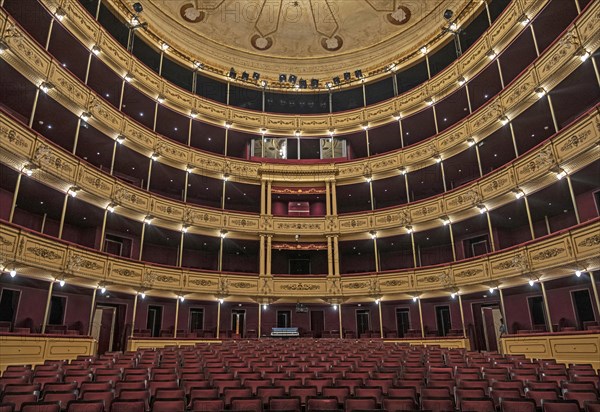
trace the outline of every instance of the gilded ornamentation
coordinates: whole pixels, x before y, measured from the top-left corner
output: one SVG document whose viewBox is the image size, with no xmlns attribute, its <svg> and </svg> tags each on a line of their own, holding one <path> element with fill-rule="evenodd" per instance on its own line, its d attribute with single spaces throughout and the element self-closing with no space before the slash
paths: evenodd
<svg viewBox="0 0 600 412">
<path fill-rule="evenodd" d="M 272 249 L 283 250 L 327 250 L 327 244 L 323 243 L 272 243 Z"/>
<path fill-rule="evenodd" d="M 589 237 L 578 243 L 578 246 L 587 247 L 591 247 L 600 245 L 600 235 L 596 234 L 596 235 Z"/>
<path fill-rule="evenodd" d="M 513 268 L 517 268 L 523 270 L 527 270 L 531 267 L 526 257 L 520 253 L 515 254 L 510 260 L 506 260 L 500 263 L 493 267 L 493 269 L 504 270 L 512 269 Z"/>
<path fill-rule="evenodd" d="M 118 269 L 114 269 L 113 271 L 120 276 L 125 277 L 137 277 L 138 275 L 139 274 L 135 271 L 130 269 L 122 268 L 116 268 Z"/>
<path fill-rule="evenodd" d="M 436 283 L 440 281 L 440 276 L 432 275 L 428 276 L 424 276 L 426 277 L 419 278 L 419 282 L 426 283 Z"/>
<path fill-rule="evenodd" d="M 215 285 L 217 285 L 217 282 L 211 280 L 203 279 L 192 279 L 194 280 L 189 280 L 188 283 L 193 285 L 205 287 L 209 287 Z"/>
<path fill-rule="evenodd" d="M 236 282 L 230 282 L 229 285 L 237 289 L 249 289 L 255 287 L 255 284 L 248 282 L 244 282 L 238 281 Z"/>
<path fill-rule="evenodd" d="M 8 246 L 13 244 L 14 243 L 4 237 L 0 235 L 0 245 L 3 246 Z"/>
<path fill-rule="evenodd" d="M 481 269 L 467 269 L 469 270 L 465 270 L 458 272 L 454 273 L 454 277 L 457 278 L 470 278 L 476 276 L 484 271 Z"/>
<path fill-rule="evenodd" d="M 53 260 L 61 259 L 62 255 L 51 250 L 45 248 L 39 247 L 29 247 L 25 250 L 30 253 L 36 256 L 40 257 L 44 259 Z"/>
<path fill-rule="evenodd" d="M 531 257 L 532 260 L 543 260 L 555 257 L 559 255 L 566 250 L 564 249 L 566 248 L 552 248 L 540 252 L 536 254 Z"/>
<path fill-rule="evenodd" d="M 24 139 L 20 136 L 18 136 L 15 130 L 3 126 L 0 128 L 0 132 L 7 137 L 8 141 L 13 145 L 20 147 L 27 147 L 27 144 Z"/>
<path fill-rule="evenodd" d="M 361 289 L 366 288 L 369 286 L 369 282 L 365 282 L 351 282 L 344 285 L 345 288 L 352 289 Z"/>
<path fill-rule="evenodd" d="M 407 285 L 409 284 L 409 281 L 406 279 L 394 279 L 392 280 L 387 280 L 380 283 L 384 286 L 391 287 L 397 287 Z"/>
<path fill-rule="evenodd" d="M 592 130 L 586 130 L 581 133 L 570 136 L 562 146 L 560 149 L 561 151 L 570 150 L 578 147 L 581 143 L 585 142 L 588 137 L 592 134 Z"/>
<path fill-rule="evenodd" d="M 550 147 L 545 147 L 547 148 L 542 149 L 539 153 L 522 168 L 523 173 L 527 173 L 526 174 L 535 172 L 539 170 L 545 170 L 554 164 L 554 158 Z"/>
<path fill-rule="evenodd" d="M 292 283 L 287 283 L 283 285 L 282 284 L 281 289 L 285 290 L 296 291 L 312 291 L 320 289 L 320 286 L 316 284 L 293 283 Z"/>
</svg>

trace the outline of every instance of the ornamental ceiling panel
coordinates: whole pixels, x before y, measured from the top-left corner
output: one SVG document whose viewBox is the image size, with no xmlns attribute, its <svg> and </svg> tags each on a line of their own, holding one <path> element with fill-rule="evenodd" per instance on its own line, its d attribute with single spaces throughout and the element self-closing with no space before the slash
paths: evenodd
<svg viewBox="0 0 600 412">
<path fill-rule="evenodd" d="M 446 9 L 454 10 L 455 16 L 470 3 L 465 0 L 422 1 L 418 0 L 157 0 L 143 1 L 144 10 L 140 16 L 141 20 L 149 23 L 150 28 L 166 42 L 213 66 L 259 72 L 275 79 L 279 73 L 295 74 L 300 77 L 318 77 L 339 75 L 343 72 L 384 66 L 394 60 L 413 52 L 439 34 L 446 23 L 442 15 Z M 133 0 L 119 2 L 112 0 L 121 11 L 124 4 L 131 11 Z"/>
</svg>

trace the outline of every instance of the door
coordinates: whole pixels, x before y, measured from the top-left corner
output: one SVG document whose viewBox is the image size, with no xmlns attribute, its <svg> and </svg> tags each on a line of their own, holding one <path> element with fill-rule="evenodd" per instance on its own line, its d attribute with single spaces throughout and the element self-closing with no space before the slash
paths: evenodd
<svg viewBox="0 0 600 412">
<path fill-rule="evenodd" d="M 234 336 L 238 338 L 243 338 L 245 334 L 245 320 L 246 310 L 234 309 L 231 313 L 232 323 L 231 323 Z"/>
<path fill-rule="evenodd" d="M 397 333 L 399 338 L 403 338 L 408 330 L 410 329 L 410 325 L 409 308 L 397 308 L 396 313 Z"/>
<path fill-rule="evenodd" d="M 322 333 L 324 329 L 324 311 L 310 311 L 310 320 L 311 330 L 313 334 L 313 337 L 318 338 L 322 338 Z"/>
<path fill-rule="evenodd" d="M 574 302 L 576 319 L 577 319 L 577 326 L 580 330 L 584 330 L 583 329 L 584 322 L 595 321 L 595 317 L 590 295 L 589 290 L 580 290 L 571 292 L 572 296 L 572 301 Z"/>
<path fill-rule="evenodd" d="M 499 336 L 500 320 L 502 317 L 501 312 L 498 306 L 490 306 L 481 308 L 484 328 L 484 333 L 486 348 L 487 351 L 497 351 L 499 348 Z"/>
<path fill-rule="evenodd" d="M 438 333 L 438 336 L 446 336 L 451 328 L 451 323 L 449 306 L 435 306 L 436 314 L 436 321 Z"/>
<path fill-rule="evenodd" d="M 150 305 L 148 308 L 147 322 L 146 329 L 149 329 L 151 332 L 153 337 L 159 337 L 162 323 L 162 306 L 154 306 Z"/>
<path fill-rule="evenodd" d="M 1 292 L 0 303 L 0 322 L 9 322 L 12 328 L 14 327 L 14 323 L 16 316 L 20 299 L 21 292 L 20 291 L 4 288 L 3 288 Z"/>
<path fill-rule="evenodd" d="M 365 333 L 370 331 L 370 310 L 357 310 L 356 313 L 357 331 L 358 337 Z"/>
<path fill-rule="evenodd" d="M 189 323 L 189 328 L 190 332 L 195 332 L 203 330 L 204 312 L 204 308 L 190 308 Z"/>
<path fill-rule="evenodd" d="M 277 311 L 277 327 L 280 328 L 286 328 L 291 327 L 291 311 Z"/>
<path fill-rule="evenodd" d="M 98 353 L 103 354 L 108 351 L 113 350 L 115 325 L 116 315 L 115 317 L 116 309 L 113 307 L 109 307 L 97 306 L 94 313 L 92 328 L 92 336 L 98 341 Z"/>
<path fill-rule="evenodd" d="M 532 329 L 537 330 L 546 330 L 546 325 L 545 316 L 546 316 L 544 307 L 543 296 L 534 296 L 532 297 L 528 297 L 528 302 L 530 314 Z"/>
</svg>

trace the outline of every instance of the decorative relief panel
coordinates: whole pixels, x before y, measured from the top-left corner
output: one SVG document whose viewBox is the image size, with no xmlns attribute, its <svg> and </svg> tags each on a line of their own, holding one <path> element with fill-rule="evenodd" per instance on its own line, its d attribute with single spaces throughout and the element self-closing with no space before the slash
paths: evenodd
<svg viewBox="0 0 600 412">
<path fill-rule="evenodd" d="M 35 136 L 22 128 L 18 128 L 12 120 L 4 116 L 0 116 L 0 143 L 4 148 L 9 148 L 17 154 L 24 157 L 29 158 L 31 156 L 35 142 Z"/>
</svg>

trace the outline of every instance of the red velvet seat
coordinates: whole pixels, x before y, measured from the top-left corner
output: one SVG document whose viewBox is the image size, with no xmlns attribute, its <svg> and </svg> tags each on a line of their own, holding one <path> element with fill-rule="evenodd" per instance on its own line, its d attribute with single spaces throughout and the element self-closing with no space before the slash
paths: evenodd
<svg viewBox="0 0 600 412">
<path fill-rule="evenodd" d="M 526 393 L 526 397 L 534 400 L 538 408 L 542 408 L 542 400 L 558 400 L 558 396 L 556 391 L 550 390 L 528 390 Z"/>
<path fill-rule="evenodd" d="M 517 389 L 494 389 L 496 390 L 491 390 L 490 395 L 496 407 L 500 406 L 501 402 L 500 400 L 505 398 L 509 398 L 513 399 L 521 397 L 521 392 Z"/>
<path fill-rule="evenodd" d="M 315 411 L 326 411 L 337 410 L 338 406 L 338 401 L 336 397 L 311 397 L 307 399 L 306 406 L 306 412 Z"/>
<path fill-rule="evenodd" d="M 336 397 L 338 401 L 338 405 L 343 405 L 345 401 L 350 395 L 350 388 L 342 386 L 327 386 L 323 388 L 322 395 L 328 397 Z"/>
<path fill-rule="evenodd" d="M 12 403 L 6 403 L 2 402 L 4 403 L 0 403 L 0 412 L 14 412 L 15 408 L 15 405 Z"/>
<path fill-rule="evenodd" d="M 145 400 L 127 399 L 116 399 L 112 402 L 110 412 L 146 412 Z"/>
<path fill-rule="evenodd" d="M 301 412 L 301 401 L 299 397 L 293 397 L 289 396 L 287 397 L 274 397 L 270 398 L 269 403 L 269 412 L 282 412 L 284 411 L 289 412 Z"/>
<path fill-rule="evenodd" d="M 383 403 L 382 407 L 386 412 L 407 411 L 411 411 L 418 410 L 418 406 L 413 398 L 407 397 L 387 397 L 383 399 Z"/>
<path fill-rule="evenodd" d="M 65 409 L 69 401 L 77 400 L 78 396 L 77 390 L 73 390 L 69 391 L 45 391 L 43 395 L 42 400 L 48 402 L 60 402 L 63 410 Z"/>
<path fill-rule="evenodd" d="M 101 390 L 97 391 L 86 391 L 81 397 L 82 400 L 99 400 L 104 402 L 105 409 L 110 410 L 111 405 L 115 397 L 115 394 L 113 390 Z"/>
<path fill-rule="evenodd" d="M 461 398 L 460 403 L 459 402 L 461 412 L 495 412 L 496 410 L 495 406 L 491 398 L 485 397 L 479 398 Z"/>
<path fill-rule="evenodd" d="M 212 399 L 219 398 L 219 393 L 217 388 L 192 388 L 189 393 L 189 399 Z"/>
<path fill-rule="evenodd" d="M 127 382 L 123 381 L 121 382 L 116 382 L 115 387 L 115 389 L 116 397 L 120 397 L 121 392 L 124 390 L 146 390 L 146 383 L 145 381 L 133 382 Z"/>
<path fill-rule="evenodd" d="M 28 393 L 5 393 L 0 401 L 3 403 L 10 403 L 14 404 L 14 408 L 16 412 L 19 412 L 21 409 L 21 405 L 25 403 L 30 403 L 38 401 L 38 392 L 30 392 Z"/>
<path fill-rule="evenodd" d="M 443 412 L 454 411 L 455 408 L 453 399 L 449 397 L 435 397 L 427 398 L 423 397 L 421 400 L 421 409 L 433 412 Z"/>
<path fill-rule="evenodd" d="M 175 398 L 173 399 L 157 399 L 153 401 L 151 412 L 186 412 L 186 404 L 184 398 Z"/>
<path fill-rule="evenodd" d="M 372 410 L 377 408 L 377 402 L 375 398 L 369 397 L 364 398 L 356 397 L 348 397 L 345 402 L 345 411 L 348 412 L 363 410 Z"/>
<path fill-rule="evenodd" d="M 59 402 L 26 402 L 21 405 L 20 412 L 61 412 L 61 407 Z"/>
<path fill-rule="evenodd" d="M 572 401 L 568 400 L 554 400 L 552 401 L 543 401 L 543 405 L 542 408 L 543 412 L 580 412 L 580 410 L 578 402 L 573 400 Z"/>
<path fill-rule="evenodd" d="M 294 386 L 290 388 L 289 395 L 293 397 L 296 396 L 301 399 L 301 405 L 305 405 L 308 397 L 317 397 L 317 388 L 313 386 Z"/>
<path fill-rule="evenodd" d="M 600 412 L 600 402 L 586 402 L 585 405 L 585 412 Z"/>
<path fill-rule="evenodd" d="M 150 394 L 148 390 L 122 389 L 118 397 L 118 398 L 122 400 L 133 400 L 140 401 L 144 402 L 144 406 L 145 410 L 149 410 L 150 404 Z"/>
<path fill-rule="evenodd" d="M 285 389 L 280 386 L 261 386 L 257 388 L 256 387 L 256 391 L 255 395 L 263 401 L 263 407 L 268 406 L 270 398 L 275 397 L 285 397 Z"/>
<path fill-rule="evenodd" d="M 238 398 L 231 398 L 231 411 L 257 412 L 262 412 L 262 400 L 258 398 L 246 397 L 242 397 Z"/>
<path fill-rule="evenodd" d="M 225 409 L 225 405 L 223 400 L 218 398 L 208 399 L 193 398 L 190 403 L 189 410 L 192 412 L 219 412 Z"/>
<path fill-rule="evenodd" d="M 578 402 L 581 409 L 584 409 L 585 403 L 589 401 L 594 402 L 599 400 L 597 392 L 594 390 L 568 390 L 563 394 L 564 400 L 574 400 Z"/>
<path fill-rule="evenodd" d="M 223 392 L 223 398 L 225 402 L 225 406 L 228 407 L 231 405 L 231 400 L 234 398 L 248 398 L 252 396 L 251 388 L 225 388 Z"/>
</svg>

